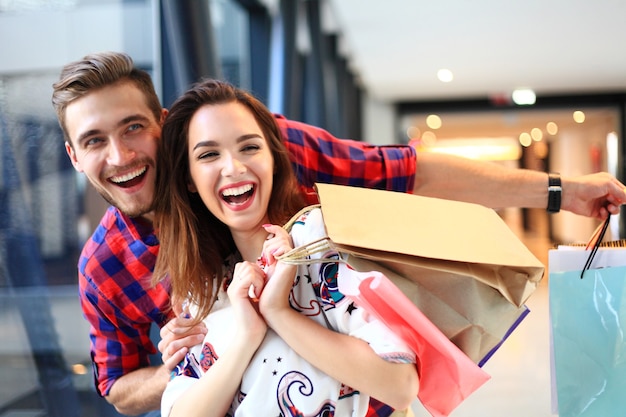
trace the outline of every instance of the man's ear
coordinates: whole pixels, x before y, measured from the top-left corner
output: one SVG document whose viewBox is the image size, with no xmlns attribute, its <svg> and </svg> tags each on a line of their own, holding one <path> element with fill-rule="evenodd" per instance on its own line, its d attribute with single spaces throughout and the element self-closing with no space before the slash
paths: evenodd
<svg viewBox="0 0 626 417">
<path fill-rule="evenodd" d="M 160 125 L 162 127 L 164 123 L 166 117 L 169 112 L 168 109 L 163 108 L 161 111 Z"/>
<path fill-rule="evenodd" d="M 79 161 L 77 160 L 75 152 L 73 148 L 70 143 L 67 141 L 65 143 L 65 149 L 67 154 L 70 159 L 70 160 L 76 171 L 80 172 L 84 172 L 81 166 Z"/>
</svg>

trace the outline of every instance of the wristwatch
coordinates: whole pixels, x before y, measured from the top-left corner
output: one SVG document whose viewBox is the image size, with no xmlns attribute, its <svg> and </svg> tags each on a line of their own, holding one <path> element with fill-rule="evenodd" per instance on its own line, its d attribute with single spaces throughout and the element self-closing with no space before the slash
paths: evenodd
<svg viewBox="0 0 626 417">
<path fill-rule="evenodd" d="M 548 200 L 547 211 L 550 213 L 556 213 L 560 211 L 561 205 L 562 187 L 560 175 L 557 173 L 549 173 L 548 194 Z"/>
</svg>

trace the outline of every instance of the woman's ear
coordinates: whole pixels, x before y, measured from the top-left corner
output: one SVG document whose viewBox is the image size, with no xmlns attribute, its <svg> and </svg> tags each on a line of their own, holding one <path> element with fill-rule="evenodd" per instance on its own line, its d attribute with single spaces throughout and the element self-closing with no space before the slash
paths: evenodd
<svg viewBox="0 0 626 417">
<path fill-rule="evenodd" d="M 197 193 L 198 192 L 196 187 L 194 183 L 191 181 L 190 180 L 187 184 L 187 188 L 189 192 L 193 193 Z"/>
</svg>

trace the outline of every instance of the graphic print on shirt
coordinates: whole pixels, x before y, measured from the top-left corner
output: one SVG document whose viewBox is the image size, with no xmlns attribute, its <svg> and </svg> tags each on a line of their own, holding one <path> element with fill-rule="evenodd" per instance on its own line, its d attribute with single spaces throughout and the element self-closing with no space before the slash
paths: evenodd
<svg viewBox="0 0 626 417">
<path fill-rule="evenodd" d="M 200 361 L 196 358 L 195 354 L 190 352 L 186 355 L 184 360 L 179 363 L 172 371 L 171 376 L 183 375 L 199 379 L 202 374 L 207 372 L 210 367 L 218 360 L 218 356 L 212 344 L 205 342 L 200 355 Z"/>
<path fill-rule="evenodd" d="M 318 410 L 311 414 L 305 414 L 300 411 L 295 404 L 290 395 L 291 391 L 300 393 L 305 396 L 310 396 L 313 392 L 314 388 L 309 378 L 301 372 L 296 371 L 292 371 L 284 374 L 278 385 L 277 396 L 278 405 L 281 411 L 281 416 L 288 417 L 334 417 L 335 405 L 329 401 L 319 406 Z"/>
<path fill-rule="evenodd" d="M 217 353 L 212 344 L 206 342 L 203 346 L 200 361 L 200 365 L 202 368 L 203 372 L 207 372 L 210 367 L 217 361 L 219 357 Z"/>
<path fill-rule="evenodd" d="M 319 271 L 319 281 L 313 285 L 317 296 L 321 299 L 324 304 L 324 310 L 330 310 L 345 297 L 339 292 L 338 285 L 338 279 L 339 263 L 330 262 L 328 263 L 321 263 Z M 334 259 L 338 259 L 338 255 L 334 253 L 330 255 L 324 255 L 325 258 Z"/>
<path fill-rule="evenodd" d="M 193 353 L 189 352 L 181 362 L 172 370 L 171 374 L 171 378 L 180 375 L 184 375 L 189 377 L 198 378 L 201 376 L 201 368 L 199 363 Z"/>
<path fill-rule="evenodd" d="M 338 291 L 338 264 L 333 262 L 328 262 L 320 264 L 319 275 L 319 280 L 313 280 L 309 274 L 297 275 L 294 281 L 294 285 L 290 294 L 290 304 L 292 308 L 305 315 L 311 317 L 318 316 L 322 311 L 328 311 L 334 308 L 345 297 Z M 312 286 L 316 298 L 306 299 L 309 305 L 303 305 L 295 294 L 296 288 L 300 285 Z M 324 258 L 333 259 L 338 259 L 338 255 L 334 252 L 330 254 L 324 255 Z"/>
</svg>

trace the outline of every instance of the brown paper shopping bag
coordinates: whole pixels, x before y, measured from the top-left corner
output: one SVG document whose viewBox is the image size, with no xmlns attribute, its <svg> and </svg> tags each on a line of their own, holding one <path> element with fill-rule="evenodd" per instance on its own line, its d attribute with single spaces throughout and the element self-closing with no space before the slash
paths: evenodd
<svg viewBox="0 0 626 417">
<path fill-rule="evenodd" d="M 482 365 L 529 311 L 523 304 L 535 289 L 544 272 L 544 266 L 519 240 L 493 210 L 478 205 L 424 197 L 394 192 L 325 184 L 317 184 L 324 221 L 328 235 L 327 244 L 343 255 L 350 266 L 359 271 L 380 271 L 393 281 L 422 312 L 454 343 L 476 363 Z"/>
</svg>

